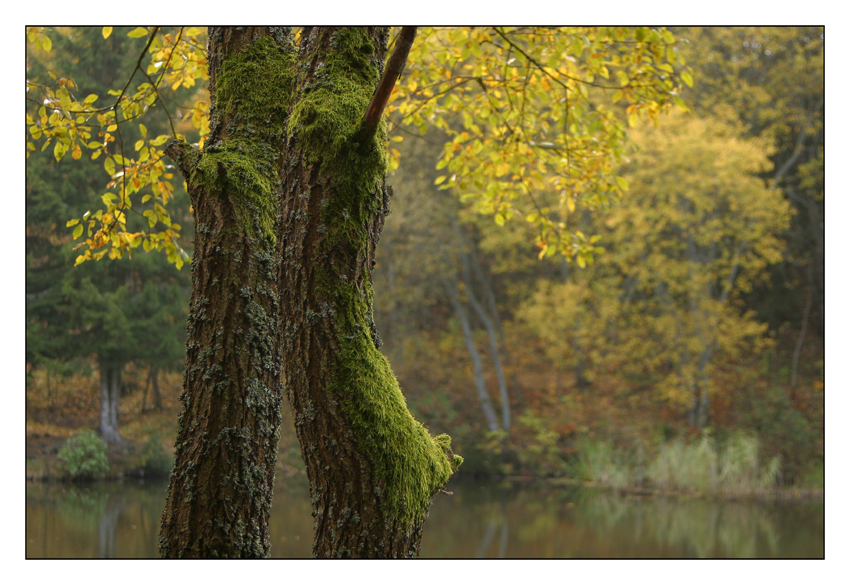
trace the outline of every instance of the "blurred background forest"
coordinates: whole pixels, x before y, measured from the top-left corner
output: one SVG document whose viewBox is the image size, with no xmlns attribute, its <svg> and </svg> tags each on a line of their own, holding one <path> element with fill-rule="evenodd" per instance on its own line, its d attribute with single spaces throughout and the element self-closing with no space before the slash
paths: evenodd
<svg viewBox="0 0 850 585">
<path fill-rule="evenodd" d="M 395 192 L 374 267 L 375 322 L 412 411 L 434 434 L 448 432 L 465 461 L 461 472 L 569 477 L 613 486 L 708 490 L 735 484 L 746 490 L 783 486 L 823 488 L 824 414 L 824 46 L 823 28 L 671 28 L 684 45 L 679 49 L 694 73 L 694 84 L 682 97 L 689 108 L 631 128 L 622 170 L 630 189 L 618 204 L 599 212 L 563 210 L 558 218 L 571 230 L 599 236 L 600 252 L 584 268 L 557 255 L 540 258 L 533 227 L 519 217 L 498 226 L 451 190 L 440 189 L 442 171 L 435 168 L 447 136 L 434 128 L 413 129 L 392 123 L 391 141 L 401 163 L 388 179 Z M 178 270 L 156 251 L 74 266 L 72 232 L 65 221 L 99 205 L 104 179 L 101 160 L 56 160 L 50 149 L 28 156 L 26 183 L 26 340 L 27 476 L 37 478 L 71 473 L 75 464 L 65 441 L 86 429 L 96 429 L 111 446 L 108 453 L 113 472 L 163 473 L 169 469 L 179 407 L 190 280 L 189 264 Z M 27 53 L 27 78 L 48 83 L 48 70 L 68 72 L 81 96 L 123 86 L 138 56 L 138 44 L 119 31 L 104 40 L 100 28 L 57 28 L 52 33 L 53 50 Z M 207 99 L 205 87 L 176 85 L 164 101 L 180 133 L 197 137 L 196 127 L 184 115 L 195 101 Z M 290 419 L 285 411 L 279 460 L 282 473 L 300 473 L 303 466 Z M 191 256 L 192 223 L 187 194 L 177 188 L 170 218 L 182 226 L 184 247 Z M 168 131 L 168 117 L 161 111 L 146 124 L 153 136 Z M 542 205 L 557 201 L 557 192 L 535 194 Z M 124 134 L 125 149 L 142 137 Z"/>
</svg>

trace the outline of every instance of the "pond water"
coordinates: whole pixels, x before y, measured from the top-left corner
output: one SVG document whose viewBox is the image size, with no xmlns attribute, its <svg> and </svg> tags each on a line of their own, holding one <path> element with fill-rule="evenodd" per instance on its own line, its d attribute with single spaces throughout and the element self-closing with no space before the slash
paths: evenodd
<svg viewBox="0 0 850 585">
<path fill-rule="evenodd" d="M 720 557 L 767 558 L 822 558 L 824 554 L 824 502 L 774 501 L 765 502 L 715 501 L 699 499 L 622 497 L 608 491 L 576 486 L 557 486 L 547 481 L 457 478 L 447 488 L 453 495 L 438 494 L 425 525 L 421 558 L 693 558 Z M 26 503 L 26 556 L 30 558 L 157 558 L 158 527 L 167 487 L 166 480 L 92 484 L 84 486 L 27 482 Z M 305 558 L 311 556 L 312 522 L 306 478 L 301 476 L 277 481 L 270 529 L 273 558 Z"/>
</svg>

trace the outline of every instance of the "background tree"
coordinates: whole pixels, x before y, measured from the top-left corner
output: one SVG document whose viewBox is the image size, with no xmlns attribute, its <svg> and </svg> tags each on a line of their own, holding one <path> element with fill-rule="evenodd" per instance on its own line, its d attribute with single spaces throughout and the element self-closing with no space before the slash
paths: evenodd
<svg viewBox="0 0 850 585">
<path fill-rule="evenodd" d="M 631 133 L 637 146 L 626 175 L 630 183 L 630 193 L 606 218 L 597 220 L 607 249 L 594 266 L 573 275 L 562 286 L 543 285 L 526 315 L 554 352 L 567 353 L 574 360 L 585 359 L 595 367 L 618 368 L 641 386 L 648 382 L 659 398 L 688 409 L 690 424 L 701 427 L 706 425 L 711 394 L 719 390 L 713 374 L 719 362 L 734 361 L 744 353 L 757 351 L 767 327 L 741 306 L 741 296 L 764 276 L 766 267 L 780 260 L 783 247 L 780 237 L 790 220 L 790 208 L 778 190 L 766 188 L 758 175 L 770 164 L 764 153 L 770 150 L 754 139 L 740 139 L 740 129 L 719 119 L 700 119 L 679 114 L 660 121 L 657 128 L 642 128 Z"/>
<path fill-rule="evenodd" d="M 81 216 L 100 199 L 102 164 L 88 157 L 75 156 L 72 148 L 69 160 L 49 151 L 32 153 L 27 159 L 26 223 L 27 227 L 27 363 L 69 363 L 95 355 L 101 378 L 101 411 L 99 429 L 102 436 L 111 443 L 119 442 L 118 422 L 122 370 L 127 362 L 154 363 L 172 369 L 183 356 L 183 322 L 186 312 L 183 296 L 188 286 L 187 277 L 169 268 L 163 257 L 138 258 L 132 265 L 120 264 L 73 268 L 72 235 L 57 218 L 69 215 Z M 105 41 L 99 29 L 82 28 L 51 36 L 55 42 L 52 52 L 37 51 L 28 58 L 28 80 L 51 82 L 43 90 L 51 92 L 57 88 L 86 95 L 103 94 L 116 85 L 138 57 L 127 29 Z M 43 104 L 35 99 L 41 96 L 39 86 L 32 84 L 30 98 L 34 116 Z M 54 70 L 75 72 L 74 78 L 55 78 Z M 179 198 L 171 208 L 176 215 L 186 210 Z M 161 123 L 153 115 L 146 121 L 155 130 Z M 133 139 L 136 129 L 126 132 L 127 141 Z"/>
<path fill-rule="evenodd" d="M 775 146 L 771 159 L 774 165 L 762 175 L 781 190 L 795 211 L 784 237 L 789 252 L 770 268 L 771 277 L 755 286 L 747 304 L 776 330 L 789 326 L 796 331 L 790 378 L 792 388 L 797 385 L 797 368 L 803 343 L 809 333 L 813 333 L 813 346 L 823 341 L 824 297 L 824 30 L 819 27 L 731 27 L 714 29 L 683 29 L 677 32 L 691 40 L 683 51 L 698 70 L 700 82 L 694 86 L 693 107 L 697 114 L 734 111 L 749 135 L 772 140 Z"/>
</svg>

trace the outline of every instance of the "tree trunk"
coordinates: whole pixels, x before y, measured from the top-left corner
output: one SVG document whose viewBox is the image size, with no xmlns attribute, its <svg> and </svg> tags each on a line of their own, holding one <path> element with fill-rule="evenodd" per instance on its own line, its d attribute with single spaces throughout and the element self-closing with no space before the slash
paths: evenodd
<svg viewBox="0 0 850 585">
<path fill-rule="evenodd" d="M 162 396 L 159 384 L 159 366 L 151 366 L 150 374 L 151 388 L 154 406 L 154 410 L 162 410 Z"/>
<path fill-rule="evenodd" d="M 497 330 L 493 322 L 498 319 L 497 313 L 492 320 L 487 314 L 484 308 L 477 300 L 474 293 L 469 264 L 477 261 L 466 254 L 461 252 L 462 269 L 464 280 L 466 286 L 469 303 L 483 324 L 488 334 L 491 354 L 493 359 L 499 388 L 502 407 L 502 426 L 505 431 L 509 431 L 511 419 L 510 414 L 510 405 L 507 386 L 498 345 Z"/>
<path fill-rule="evenodd" d="M 386 28 L 306 28 L 302 31 L 298 70 L 289 126 L 293 131 L 284 156 L 287 166 L 281 210 L 282 221 L 279 251 L 282 261 L 280 282 L 285 383 L 310 481 L 315 525 L 314 555 L 322 557 L 409 557 L 418 554 L 422 525 L 431 501 L 461 461 L 450 452 L 448 435 L 433 438 L 410 414 L 394 374 L 381 352 L 373 319 L 371 270 L 387 207 L 385 129 L 361 124 L 380 77 L 387 39 Z"/>
<path fill-rule="evenodd" d="M 281 388 L 287 391 L 310 482 L 315 526 L 314 555 L 322 557 L 404 557 L 418 554 L 422 523 L 432 499 L 462 461 L 451 453 L 448 436 L 433 437 L 411 416 L 387 360 L 380 354 L 372 313 L 371 267 L 387 207 L 385 129 L 361 123 L 381 75 L 387 28 L 303 28 L 297 56 L 288 28 L 209 28 L 211 135 L 203 154 L 184 142 L 170 141 L 165 150 L 183 171 L 194 207 L 196 231 L 183 401 L 175 464 L 162 522 L 161 551 L 164 556 L 257 557 L 269 555 L 268 524 L 280 421 Z"/>
<path fill-rule="evenodd" d="M 162 410 L 162 397 L 158 379 L 159 367 L 151 364 L 143 393 L 141 411 L 145 413 L 148 393 L 149 389 L 151 390 L 154 404 L 153 409 L 158 410 Z"/>
<path fill-rule="evenodd" d="M 187 330 L 187 351 L 175 461 L 161 523 L 160 552 L 164 557 L 253 558 L 268 556 L 270 547 L 268 528 L 281 417 L 280 352 L 277 343 L 278 313 L 276 237 L 275 230 L 282 160 L 278 155 L 283 145 L 287 96 L 290 90 L 292 53 L 287 44 L 289 33 L 256 28 L 209 28 L 211 134 L 202 154 L 184 142 L 168 142 L 166 152 L 182 170 L 193 205 L 196 230 L 192 274 L 192 290 Z"/>
<path fill-rule="evenodd" d="M 101 410 L 99 430 L 102 437 L 108 444 L 119 444 L 123 442 L 118 431 L 118 418 L 120 399 L 120 374 L 121 366 L 100 364 L 101 390 Z"/>
<path fill-rule="evenodd" d="M 444 285 L 451 299 L 459 319 L 469 353 L 473 363 L 473 371 L 476 386 L 489 431 L 494 432 L 500 430 L 499 423 L 486 386 L 486 382 L 484 378 L 482 360 L 475 343 L 468 315 L 460 300 L 456 283 L 445 279 Z"/>
</svg>

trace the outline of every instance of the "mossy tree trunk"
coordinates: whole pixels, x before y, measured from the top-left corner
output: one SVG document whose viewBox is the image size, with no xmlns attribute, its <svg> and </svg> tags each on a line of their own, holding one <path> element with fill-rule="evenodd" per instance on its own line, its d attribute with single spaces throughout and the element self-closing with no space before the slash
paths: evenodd
<svg viewBox="0 0 850 585">
<path fill-rule="evenodd" d="M 185 175 L 195 214 L 196 236 L 182 413 L 179 425 L 176 460 L 162 521 L 161 552 L 164 556 L 257 557 L 269 555 L 268 528 L 283 389 L 288 395 L 310 482 L 316 529 L 313 554 L 322 557 L 415 557 L 430 502 L 462 460 L 451 453 L 448 436 L 433 437 L 410 414 L 392 371 L 381 353 L 372 317 L 371 267 L 387 207 L 385 134 L 382 125 L 363 121 L 380 80 L 387 40 L 387 28 L 304 28 L 297 50 L 288 28 L 209 28 L 211 136 L 203 152 L 176 140 L 165 148 Z"/>
</svg>

